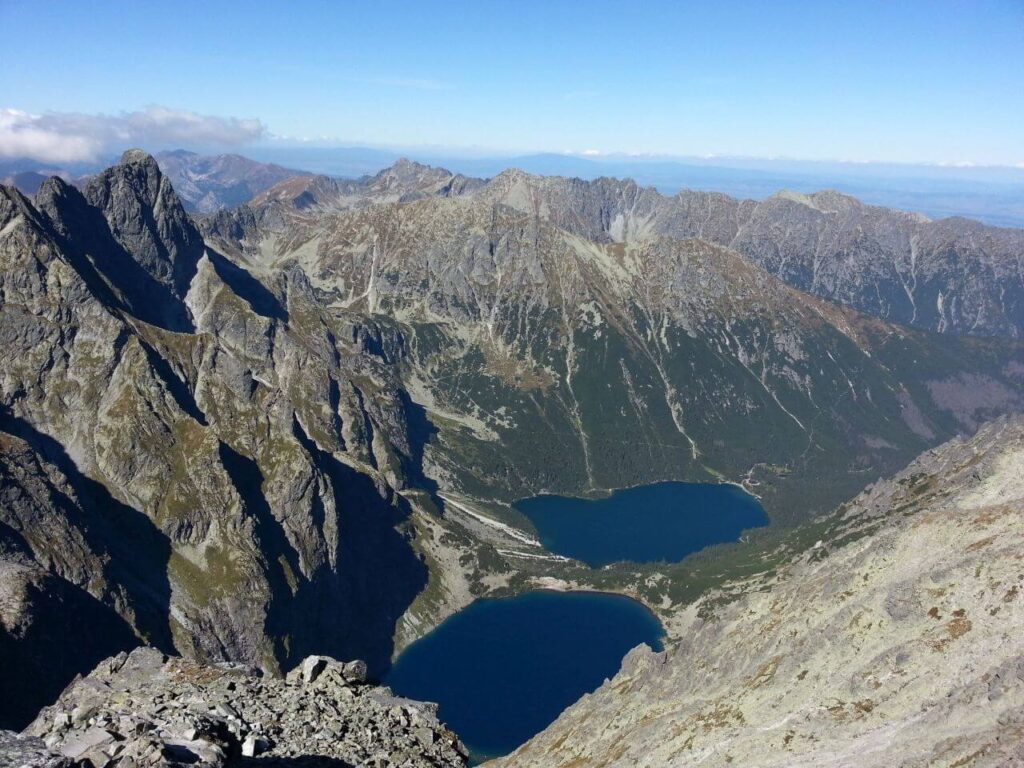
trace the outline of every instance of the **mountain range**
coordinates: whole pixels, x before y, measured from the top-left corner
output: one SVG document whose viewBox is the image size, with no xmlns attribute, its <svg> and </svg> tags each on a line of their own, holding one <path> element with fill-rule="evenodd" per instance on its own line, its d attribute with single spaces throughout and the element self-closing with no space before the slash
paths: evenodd
<svg viewBox="0 0 1024 768">
<path fill-rule="evenodd" d="M 249 200 L 267 188 L 287 179 L 309 174 L 302 171 L 286 168 L 275 164 L 261 163 L 236 154 L 227 154 L 208 156 L 182 150 L 158 152 L 155 157 L 163 173 L 169 177 L 186 210 L 201 213 L 211 213 L 226 207 L 234 207 Z"/>
<path fill-rule="evenodd" d="M 281 168 L 131 150 L 115 165 L 74 185 L 53 176 L 30 197 L 6 185 L 0 191 L 0 651 L 7 660 L 0 685 L 25 692 L 0 703 L 0 726 L 24 726 L 72 680 L 104 658 L 142 643 L 204 663 L 241 662 L 278 674 L 312 654 L 366 659 L 372 676 L 385 672 L 395 652 L 474 599 L 552 585 L 620 591 L 642 600 L 665 618 L 672 642 L 689 636 L 698 586 L 737 590 L 734 579 L 810 556 L 809 531 L 827 530 L 830 546 L 847 539 L 851 527 L 822 517 L 932 448 L 1024 408 L 1024 232 L 958 219 L 937 220 L 870 206 L 837 193 L 779 194 L 759 203 L 688 190 L 670 197 L 626 180 L 537 177 L 512 169 L 485 181 L 406 161 L 355 181 L 296 174 Z M 665 479 L 739 483 L 760 497 L 774 525 L 694 560 L 662 567 L 620 563 L 600 570 L 550 555 L 511 502 L 543 491 L 585 495 Z M 1005 429 L 956 446 L 957 457 L 995 449 Z M 915 509 L 941 503 L 942 475 L 927 465 L 937 479 Z M 603 718 L 615 699 L 605 692 L 593 700 Z M 82 627 L 74 644 L 63 643 L 66 626 Z M 178 194 L 179 184 L 191 195 L 194 219 Z M 557 746 L 536 746 L 570 765 Z M 636 702 L 658 695 L 638 685 Z M 967 468 L 954 477 L 974 488 Z"/>
<path fill-rule="evenodd" d="M 227 207 L 234 207 L 249 200 L 267 188 L 284 180 L 311 174 L 270 163 L 263 163 L 235 154 L 203 155 L 180 149 L 158 152 L 155 157 L 162 170 L 170 179 L 185 210 L 195 214 L 211 213 Z M 81 164 L 65 169 L 25 159 L 0 163 L 0 183 L 15 187 L 25 195 L 35 195 L 44 181 L 51 176 L 58 176 L 68 183 L 83 187 L 96 171 L 95 167 Z"/>
<path fill-rule="evenodd" d="M 794 287 L 895 322 L 941 332 L 1020 336 L 1024 327 L 1024 279 L 1020 260 L 1024 245 L 1024 230 L 993 227 L 957 217 L 932 222 L 925 217 L 862 204 L 849 196 L 827 191 L 810 195 L 782 192 L 760 201 L 734 199 L 720 194 L 685 190 L 669 197 L 629 181 L 601 177 L 593 181 L 556 177 L 537 177 L 512 169 L 486 182 L 403 160 L 375 176 L 344 182 L 322 176 L 300 177 L 265 190 L 250 202 L 253 209 L 260 212 L 276 201 L 287 207 L 337 211 L 382 202 L 408 202 L 415 196 L 472 196 L 537 216 L 581 237 L 601 243 L 640 241 L 658 237 L 706 240 L 732 249 Z M 387 195 L 389 189 L 401 190 L 401 195 Z"/>
</svg>

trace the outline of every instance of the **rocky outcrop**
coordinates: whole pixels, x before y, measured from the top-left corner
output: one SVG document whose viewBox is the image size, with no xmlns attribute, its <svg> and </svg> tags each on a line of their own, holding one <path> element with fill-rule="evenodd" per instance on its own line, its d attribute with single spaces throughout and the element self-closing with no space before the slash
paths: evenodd
<svg viewBox="0 0 1024 768">
<path fill-rule="evenodd" d="M 968 441 L 956 440 L 926 453 L 894 479 L 878 484 L 809 530 L 804 553 L 776 570 L 712 591 L 671 619 L 677 644 L 658 655 L 641 646 L 627 657 L 618 675 L 565 711 L 554 724 L 510 756 L 494 763 L 495 768 L 582 766 L 831 766 L 1020 765 L 1024 760 L 1024 580 L 1020 558 L 1024 542 L 1024 421 L 997 420 Z"/>
<path fill-rule="evenodd" d="M 326 657 L 309 657 L 285 679 L 264 678 L 242 665 L 201 666 L 145 647 L 104 660 L 90 674 L 72 684 L 53 705 L 44 708 L 26 730 L 24 739 L 0 738 L 0 764 L 50 768 L 69 764 L 86 768 L 118 768 L 190 766 L 217 768 L 257 759 L 259 765 L 334 768 L 340 766 L 453 767 L 465 765 L 465 750 L 455 735 L 437 720 L 436 706 L 395 697 L 386 689 L 366 683 L 364 663 L 342 663 Z"/>
<path fill-rule="evenodd" d="M 54 752 L 47 747 L 43 740 L 35 737 L 25 736 L 12 731 L 0 730 L 0 764 L 14 768 L 73 768 L 73 762 L 64 755 Z"/>
</svg>

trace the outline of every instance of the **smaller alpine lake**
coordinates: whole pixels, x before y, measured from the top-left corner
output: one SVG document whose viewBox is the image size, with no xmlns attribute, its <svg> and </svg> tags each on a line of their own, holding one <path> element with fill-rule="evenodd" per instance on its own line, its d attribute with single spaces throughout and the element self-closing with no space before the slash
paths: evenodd
<svg viewBox="0 0 1024 768">
<path fill-rule="evenodd" d="M 618 561 L 647 562 L 677 562 L 706 546 L 738 540 L 743 530 L 767 525 L 770 521 L 757 499 L 736 485 L 674 482 L 663 482 L 615 491 L 605 498 L 591 499 L 551 495 L 542 495 L 515 502 L 515 508 L 528 517 L 537 529 L 541 543 L 551 552 L 578 559 L 595 568 Z"/>
<path fill-rule="evenodd" d="M 556 719 L 565 708 L 616 674 L 627 651 L 643 642 L 660 651 L 663 629 L 654 615 L 639 603 L 626 597 L 602 593 L 534 591 L 510 598 L 479 600 L 442 623 L 439 627 L 404 650 L 383 682 L 401 696 L 439 703 L 439 717 L 458 734 L 470 751 L 473 764 L 511 752 Z"/>
</svg>

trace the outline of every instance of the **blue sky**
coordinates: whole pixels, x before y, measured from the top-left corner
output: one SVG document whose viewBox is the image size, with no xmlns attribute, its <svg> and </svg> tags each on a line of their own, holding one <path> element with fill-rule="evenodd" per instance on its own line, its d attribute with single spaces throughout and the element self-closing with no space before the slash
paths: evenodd
<svg viewBox="0 0 1024 768">
<path fill-rule="evenodd" d="M 69 120 L 50 130 L 107 132 L 101 142 L 140 128 L 124 116 L 156 107 L 175 113 L 259 121 L 259 140 L 458 148 L 516 152 L 585 151 L 879 161 L 1018 165 L 1024 162 L 1024 0 L 957 2 L 940 0 L 780 2 L 505 2 L 501 0 L 466 2 L 62 2 L 0 0 L 0 102 L 9 135 L 44 113 L 90 115 L 93 122 Z M 208 130 L 200 141 L 244 144 L 254 140 L 253 123 L 232 122 L 222 135 Z M 188 144 L 187 125 L 175 137 Z"/>
</svg>

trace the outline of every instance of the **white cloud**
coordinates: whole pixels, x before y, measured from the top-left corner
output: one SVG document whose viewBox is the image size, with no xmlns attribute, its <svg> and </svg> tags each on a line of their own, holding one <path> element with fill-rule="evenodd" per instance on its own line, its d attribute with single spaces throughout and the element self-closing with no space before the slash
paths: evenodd
<svg viewBox="0 0 1024 768">
<path fill-rule="evenodd" d="M 100 160 L 103 155 L 133 146 L 156 149 L 191 145 L 229 147 L 245 144 L 266 136 L 266 129 L 259 120 L 203 115 L 188 111 L 152 106 L 144 110 L 110 115 L 55 112 L 32 114 L 14 109 L 0 109 L 0 157 L 29 157 L 43 162 L 62 163 Z"/>
<path fill-rule="evenodd" d="M 964 160 L 957 161 L 940 161 L 932 164 L 940 167 L 963 168 L 970 168 L 977 167 L 977 163 L 972 161 Z M 930 163 L 925 163 L 923 164 L 927 165 Z"/>
</svg>

